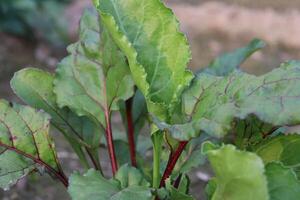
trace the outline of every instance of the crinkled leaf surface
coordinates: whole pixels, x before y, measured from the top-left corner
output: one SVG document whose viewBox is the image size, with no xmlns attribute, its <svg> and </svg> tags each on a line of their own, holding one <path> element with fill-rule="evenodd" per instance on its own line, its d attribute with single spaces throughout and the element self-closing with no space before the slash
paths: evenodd
<svg viewBox="0 0 300 200">
<path fill-rule="evenodd" d="M 54 145 L 48 134 L 49 131 L 50 119 L 49 115 L 42 111 L 38 111 L 32 108 L 15 104 L 13 105 L 4 100 L 0 100 L 0 161 L 0 187 L 8 187 L 11 183 L 15 183 L 19 179 L 34 169 L 34 164 L 40 165 L 40 167 L 44 167 L 51 172 L 59 172 L 60 168 L 54 148 Z"/>
<path fill-rule="evenodd" d="M 54 83 L 55 85 L 54 90 L 57 96 L 57 102 L 60 107 L 68 107 L 80 116 L 86 116 L 96 122 L 100 122 L 104 129 L 106 128 L 105 114 L 109 115 L 112 110 L 118 109 L 118 101 L 127 99 L 133 95 L 133 82 L 125 58 L 111 40 L 106 31 L 101 31 L 99 17 L 96 11 L 92 10 L 86 10 L 81 18 L 80 27 L 80 32 L 79 41 L 73 44 L 68 47 L 69 56 L 62 60 L 58 67 Z"/>
<path fill-rule="evenodd" d="M 268 164 L 267 164 L 265 168 L 266 170 L 265 174 L 267 178 L 270 197 L 271 200 L 278 200 L 289 199 L 293 200 L 300 199 L 300 183 L 294 171 L 291 169 L 282 165 L 281 163 L 276 163 L 272 162 Z"/>
<path fill-rule="evenodd" d="M 299 177 L 300 173 L 300 135 L 295 134 L 293 135 L 279 136 L 273 137 L 269 139 L 262 142 L 254 147 L 253 147 L 255 152 L 261 157 L 265 164 L 276 161 L 280 162 L 284 165 L 288 167 L 293 168 L 294 170 L 298 175 Z"/>
<path fill-rule="evenodd" d="M 240 48 L 237 49 L 232 52 L 226 53 L 218 57 L 211 62 L 202 72 L 204 73 L 208 73 L 214 75 L 221 76 L 225 76 L 229 74 L 235 70 L 235 69 L 239 68 L 242 63 L 250 56 L 255 52 L 261 49 L 265 46 L 264 42 L 258 39 L 253 39 L 247 46 Z"/>
<path fill-rule="evenodd" d="M 214 148 L 206 148 L 205 145 L 211 146 L 211 143 L 206 143 L 203 148 L 207 155 L 216 177 L 214 179 L 216 186 L 215 192 L 212 196 L 211 200 L 254 200 L 252 199 L 269 200 L 267 181 L 264 172 L 265 172 L 264 165 L 260 157 L 252 153 L 238 150 L 232 145 L 223 145 L 222 147 L 213 149 Z"/>
<path fill-rule="evenodd" d="M 70 181 L 69 192 L 73 200 L 129 200 L 148 200 L 152 199 L 151 191 L 144 180 L 142 179 L 140 174 L 137 170 L 133 170 L 125 166 L 125 168 L 121 167 L 117 174 L 116 179 L 107 180 L 97 171 L 91 169 L 85 174 L 83 176 L 77 173 L 75 173 L 71 176 Z"/>
<path fill-rule="evenodd" d="M 162 123 L 157 125 L 162 129 L 169 129 L 175 138 L 182 140 L 187 140 L 193 137 L 199 136 L 201 130 L 213 136 L 221 137 L 235 129 L 240 120 L 244 120 L 250 115 L 254 116 L 261 121 L 270 124 L 274 127 L 286 125 L 294 125 L 300 123 L 300 110 L 298 109 L 300 105 L 300 62 L 291 61 L 283 64 L 278 68 L 262 76 L 256 76 L 241 72 L 236 71 L 225 77 L 215 76 L 203 73 L 198 75 L 193 81 L 190 88 L 183 93 L 183 107 L 185 118 L 181 124 L 173 125 L 169 125 Z M 244 134 L 242 133 L 234 133 L 237 134 Z"/>
<path fill-rule="evenodd" d="M 130 68 L 134 81 L 146 98 L 148 108 L 149 112 L 153 113 L 161 119 L 168 119 L 168 114 L 172 113 L 174 106 L 178 101 L 182 91 L 189 83 L 193 75 L 185 69 L 190 57 L 190 53 L 187 41 L 183 34 L 179 32 L 179 25 L 171 10 L 165 7 L 161 1 L 157 0 L 100 0 L 99 8 L 103 23 L 116 43 L 125 54 L 128 60 Z"/>
</svg>

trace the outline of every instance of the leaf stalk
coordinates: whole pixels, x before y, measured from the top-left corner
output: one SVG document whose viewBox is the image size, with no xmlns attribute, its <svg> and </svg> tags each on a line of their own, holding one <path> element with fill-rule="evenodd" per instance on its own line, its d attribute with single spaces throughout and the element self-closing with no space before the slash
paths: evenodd
<svg viewBox="0 0 300 200">
<path fill-rule="evenodd" d="M 174 153 L 172 152 L 171 152 L 168 163 L 165 170 L 160 182 L 160 186 L 158 187 L 164 187 L 165 185 L 165 181 L 171 174 L 173 170 L 174 169 L 177 162 L 184 149 L 188 143 L 188 141 L 181 141 L 178 146 Z"/>
<path fill-rule="evenodd" d="M 134 130 L 134 126 L 132 118 L 132 99 L 129 99 L 125 102 L 126 106 L 126 110 L 127 128 L 127 132 L 128 140 L 130 155 L 131 162 L 132 166 L 136 167 L 137 166 L 136 155 L 135 145 Z"/>
<path fill-rule="evenodd" d="M 157 132 L 152 135 L 153 145 L 153 182 L 152 184 L 155 189 L 159 188 L 160 174 L 160 160 L 162 145 L 162 134 L 159 130 L 159 132 Z"/>
<path fill-rule="evenodd" d="M 106 128 L 106 138 L 108 150 L 111 163 L 112 171 L 113 175 L 115 175 L 118 169 L 117 161 L 114 146 L 112 132 L 110 117 L 110 115 L 108 111 L 105 112 Z"/>
<path fill-rule="evenodd" d="M 30 159 L 34 162 L 42 166 L 43 166 L 51 173 L 57 178 L 58 178 L 63 185 L 67 188 L 69 184 L 68 181 L 68 179 L 62 170 L 59 164 L 60 163 L 57 163 L 59 170 L 59 171 L 55 169 L 40 159 L 35 157 L 20 150 L 14 147 L 12 147 L 3 143 L 0 142 L 0 146 L 4 147 L 5 148 L 15 152 L 21 155 Z"/>
</svg>

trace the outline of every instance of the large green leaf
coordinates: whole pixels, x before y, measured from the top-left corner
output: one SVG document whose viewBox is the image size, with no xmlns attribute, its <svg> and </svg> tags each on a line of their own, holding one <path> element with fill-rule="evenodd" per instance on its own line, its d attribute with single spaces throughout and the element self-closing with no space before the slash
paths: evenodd
<svg viewBox="0 0 300 200">
<path fill-rule="evenodd" d="M 163 3 L 159 0 L 100 0 L 99 9 L 103 23 L 116 43 L 127 57 L 132 75 L 135 82 L 138 87 L 144 95 L 146 99 L 149 112 L 153 113 L 161 119 L 168 119 L 179 99 L 181 92 L 189 83 L 193 75 L 185 69 L 190 57 L 190 53 L 187 41 L 183 34 L 179 32 L 179 25 L 171 10 L 165 7 Z"/>
<path fill-rule="evenodd" d="M 266 170 L 265 174 L 267 178 L 270 197 L 271 200 L 281 200 L 288 199 L 293 200 L 300 199 L 300 181 L 298 180 L 296 175 L 293 170 L 287 167 L 286 167 L 279 163 L 275 163 L 273 162 L 266 165 Z"/>
<path fill-rule="evenodd" d="M 193 137 L 197 137 L 203 131 L 213 136 L 221 137 L 234 130 L 239 122 L 246 119 L 250 116 L 254 116 L 262 122 L 272 125 L 272 128 L 285 125 L 294 125 L 300 123 L 300 102 L 299 98 L 300 94 L 300 62 L 291 61 L 283 64 L 278 68 L 262 76 L 256 76 L 241 72 L 236 71 L 225 77 L 215 76 L 203 73 L 198 75 L 193 81 L 191 86 L 183 95 L 183 109 L 185 118 L 181 124 L 172 125 L 156 122 L 161 129 L 169 129 L 175 138 L 182 140 L 187 140 Z M 242 133 L 233 133 L 236 134 L 244 134 Z"/>
<path fill-rule="evenodd" d="M 266 178 L 264 174 L 265 171 L 263 162 L 258 156 L 253 153 L 238 150 L 232 145 L 224 145 L 219 148 L 214 146 L 210 143 L 205 143 L 203 148 L 205 154 L 207 154 L 209 160 L 215 174 L 214 183 L 216 187 L 211 199 L 214 200 L 251 200 L 255 199 L 264 200 L 269 200 L 268 190 L 268 186 Z"/>
<path fill-rule="evenodd" d="M 72 112 L 66 108 L 61 109 L 57 106 L 56 101 L 56 97 L 53 91 L 53 87 L 54 75 L 39 69 L 31 68 L 27 68 L 16 72 L 11 82 L 11 86 L 16 94 L 25 102 L 31 106 L 38 109 L 42 109 L 51 115 L 51 124 L 63 133 L 70 143 L 82 161 L 85 159 L 84 153 L 81 147 L 82 146 L 92 150 L 93 148 L 97 147 L 99 142 L 100 136 L 99 128 L 93 123 L 85 117 L 78 117 Z"/>
<path fill-rule="evenodd" d="M 32 108 L 15 104 L 11 104 L 4 100 L 0 100 L 0 175 L 0 186 L 5 188 L 11 185 L 34 169 L 42 168 L 44 167 L 48 172 L 58 174 L 61 172 L 60 166 L 54 149 L 54 145 L 48 134 L 50 122 L 50 116 L 42 111 L 38 111 Z"/>
<path fill-rule="evenodd" d="M 253 39 L 247 46 L 240 48 L 237 49 L 232 52 L 226 53 L 218 57 L 211 62 L 203 71 L 204 73 L 208 73 L 214 75 L 221 76 L 225 76 L 229 74 L 235 70 L 235 69 L 239 68 L 242 63 L 250 56 L 255 52 L 261 49 L 265 46 L 264 42 L 258 39 Z"/>
<path fill-rule="evenodd" d="M 147 186 L 150 184 L 144 180 L 138 170 L 131 168 L 127 166 L 122 166 L 119 170 L 116 175 L 115 179 L 108 180 L 103 177 L 99 172 L 91 169 L 85 174 L 83 176 L 78 173 L 74 173 L 70 178 L 70 183 L 69 192 L 73 200 L 130 200 L 148 200 L 152 199 L 151 189 Z"/>
<path fill-rule="evenodd" d="M 299 177 L 300 173 L 300 135 L 293 134 L 295 135 L 290 135 L 273 137 L 269 139 L 262 142 L 254 147 L 253 147 L 255 152 L 261 157 L 265 164 L 276 161 L 280 161 L 282 164 L 286 166 L 294 169 L 294 170 L 298 175 Z"/>
<path fill-rule="evenodd" d="M 58 66 L 56 76 L 54 83 L 54 91 L 57 96 L 57 102 L 60 107 L 68 107 L 80 116 L 86 116 L 96 122 L 101 124 L 104 129 L 106 128 L 106 121 L 112 110 L 118 110 L 118 101 L 127 99 L 133 95 L 133 82 L 125 58 L 111 40 L 106 31 L 100 30 L 100 23 L 98 13 L 94 10 L 86 10 L 81 18 L 80 27 L 80 37 L 79 41 L 69 46 L 68 51 L 70 55 L 63 59 Z"/>
</svg>

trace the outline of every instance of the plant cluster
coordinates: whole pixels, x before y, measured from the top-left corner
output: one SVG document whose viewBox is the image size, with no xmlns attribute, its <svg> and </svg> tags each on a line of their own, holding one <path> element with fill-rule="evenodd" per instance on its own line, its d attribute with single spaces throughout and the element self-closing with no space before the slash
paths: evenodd
<svg viewBox="0 0 300 200">
<path fill-rule="evenodd" d="M 5 0 L 0 1 L 0 31 L 19 36 L 25 37 L 32 40 L 37 38 L 45 40 L 52 44 L 59 45 L 68 42 L 66 24 L 66 20 L 62 16 L 63 12 L 62 12 L 65 7 L 71 0 Z"/>
<path fill-rule="evenodd" d="M 68 47 L 69 55 L 58 64 L 55 74 L 32 68 L 26 68 L 16 73 L 11 81 L 11 86 L 14 91 L 28 106 L 21 105 L 0 100 L 0 187 L 6 188 L 16 183 L 19 179 L 32 172 L 47 173 L 61 182 L 68 190 L 73 200 L 91 199 L 97 200 L 148 200 L 152 199 L 191 200 L 195 198 L 189 193 L 189 181 L 188 172 L 208 160 L 214 172 L 214 177 L 210 180 L 205 189 L 208 199 L 217 200 L 237 200 L 300 199 L 299 165 L 300 135 L 290 132 L 285 127 L 300 124 L 300 62 L 294 61 L 285 62 L 278 68 L 261 76 L 256 76 L 245 73 L 238 67 L 253 53 L 266 45 L 261 40 L 255 39 L 246 46 L 218 57 L 200 72 L 194 73 L 186 68 L 191 57 L 187 38 L 179 31 L 179 25 L 172 12 L 159 0 L 94 0 L 94 8 L 85 11 L 80 22 L 79 40 Z M 61 167 L 49 131 L 52 127 L 63 134 L 77 155 L 85 171 L 83 175 L 76 171 L 68 178 Z M 112 178 L 107 180 L 102 170 L 99 153 L 103 146 L 107 148 L 111 164 Z M 120 131 L 112 122 L 112 116 L 115 112 L 121 114 L 127 134 Z M 150 151 L 154 157 L 150 161 L 144 156 Z M 149 134 L 140 134 L 146 130 Z"/>
</svg>

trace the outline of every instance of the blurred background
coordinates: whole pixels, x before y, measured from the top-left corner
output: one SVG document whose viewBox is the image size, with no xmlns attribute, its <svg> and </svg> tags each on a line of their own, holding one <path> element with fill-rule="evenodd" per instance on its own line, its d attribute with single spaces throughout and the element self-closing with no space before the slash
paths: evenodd
<svg viewBox="0 0 300 200">
<path fill-rule="evenodd" d="M 220 54 L 245 45 L 253 38 L 260 38 L 268 44 L 263 50 L 256 53 L 248 60 L 242 66 L 245 71 L 255 74 L 261 74 L 271 70 L 285 60 L 294 59 L 300 59 L 300 0 L 222 0 L 218 1 L 204 0 L 164 0 L 167 5 L 172 8 L 180 21 L 182 31 L 186 33 L 191 45 L 193 59 L 190 63 L 190 68 L 196 70 L 207 65 L 215 57 Z M 51 71 L 55 70 L 57 62 L 66 55 L 66 46 L 76 40 L 78 23 L 83 9 L 91 5 L 91 0 L 0 0 L 0 97 L 15 101 L 19 101 L 9 88 L 9 82 L 14 72 L 22 68 L 32 66 Z M 0 199 L 7 200 L 55 200 L 68 200 L 69 198 L 64 188 L 48 177 L 32 176 L 21 181 L 9 191 L 0 191 Z M 70 152 L 68 147 L 60 135 L 55 135 L 59 156 L 65 166 L 70 171 L 79 167 L 75 156 Z M 203 199 L 203 192 L 201 188 L 208 177 L 204 170 L 195 169 L 191 175 L 192 193 L 199 199 Z"/>
</svg>

